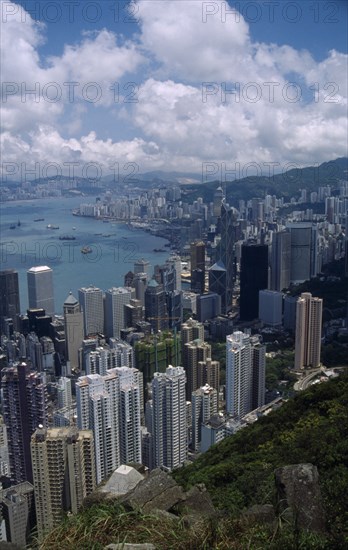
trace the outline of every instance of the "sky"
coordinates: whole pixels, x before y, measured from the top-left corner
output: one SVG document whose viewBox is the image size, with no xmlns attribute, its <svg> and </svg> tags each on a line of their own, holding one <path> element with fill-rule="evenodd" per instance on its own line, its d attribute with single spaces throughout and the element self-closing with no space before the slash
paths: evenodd
<svg viewBox="0 0 348 550">
<path fill-rule="evenodd" d="M 112 173 L 119 176 L 158 170 L 195 173 L 203 180 L 226 176 L 267 175 L 296 166 L 312 165 L 347 155 L 347 28 L 348 4 L 346 0 L 324 1 L 266 1 L 137 0 L 133 2 L 76 0 L 28 1 L 12 2 L 3 0 L 1 4 L 1 101 L 2 181 L 50 177 L 61 173 L 96 178 Z"/>
</svg>

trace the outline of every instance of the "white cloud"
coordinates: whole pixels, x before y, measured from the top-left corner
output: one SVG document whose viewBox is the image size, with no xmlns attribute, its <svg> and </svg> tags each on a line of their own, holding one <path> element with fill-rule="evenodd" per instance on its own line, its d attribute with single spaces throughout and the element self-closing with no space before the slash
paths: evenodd
<svg viewBox="0 0 348 550">
<path fill-rule="evenodd" d="M 296 162 L 307 164 L 346 155 L 347 55 L 332 50 L 323 62 L 317 63 L 309 52 L 288 46 L 253 42 L 248 25 L 240 15 L 229 15 L 224 24 L 220 16 L 208 17 L 205 24 L 202 19 L 202 3 L 195 0 L 176 1 L 138 0 L 141 34 L 134 41 L 122 39 L 107 29 L 83 36 L 75 45 L 65 44 L 62 55 L 40 58 L 38 49 L 44 38 L 45 29 L 27 15 L 23 24 L 20 14 L 3 25 L 3 41 L 5 52 L 2 77 L 5 81 L 25 84 L 29 87 L 37 81 L 42 88 L 48 82 L 56 82 L 63 88 L 63 82 L 75 81 L 81 84 L 74 89 L 76 101 L 70 105 L 65 94 L 62 100 L 53 103 L 28 97 L 24 104 L 20 92 L 9 96 L 3 106 L 3 158 L 9 162 L 63 162 L 100 163 L 105 171 L 115 162 L 124 165 L 128 162 L 138 163 L 140 172 L 157 168 L 200 172 L 203 162 Z M 138 102 L 114 104 L 110 85 L 130 76 L 142 84 L 135 94 Z M 96 82 L 102 91 L 102 97 L 91 105 L 81 97 L 82 85 L 88 82 Z M 102 118 L 111 138 L 102 140 L 93 127 L 97 116 Z M 296 75 L 301 97 L 297 101 L 292 99 L 296 89 L 288 80 L 290 74 Z M 222 83 L 226 83 L 227 90 L 239 82 L 239 95 L 223 94 Z M 202 82 L 211 83 L 208 95 L 202 96 Z M 222 3 L 216 0 L 214 4 L 221 10 Z M 122 127 L 127 131 L 127 140 L 122 134 Z M 149 71 L 148 77 L 141 77 L 144 71 Z M 257 102 L 252 98 L 260 92 Z M 124 92 L 120 86 L 120 99 Z"/>
</svg>

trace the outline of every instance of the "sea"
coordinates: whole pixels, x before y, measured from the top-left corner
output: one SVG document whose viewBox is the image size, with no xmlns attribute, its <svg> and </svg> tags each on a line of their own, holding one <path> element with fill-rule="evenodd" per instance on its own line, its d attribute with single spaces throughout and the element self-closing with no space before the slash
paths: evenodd
<svg viewBox="0 0 348 550">
<path fill-rule="evenodd" d="M 72 210 L 78 208 L 81 203 L 94 203 L 97 197 L 78 197 L 40 199 L 25 201 L 9 201 L 0 204 L 0 270 L 15 269 L 19 275 L 20 301 L 22 314 L 28 309 L 27 270 L 35 266 L 46 265 L 53 269 L 55 308 L 57 314 L 62 314 L 64 302 L 70 291 L 77 297 L 79 288 L 93 284 L 103 290 L 124 285 L 124 276 L 129 270 L 133 271 L 134 262 L 138 259 L 147 259 L 150 264 L 150 277 L 156 264 L 163 264 L 169 255 L 169 249 L 162 252 L 155 252 L 154 249 L 162 249 L 168 241 L 162 237 L 154 236 L 140 229 L 133 229 L 123 222 L 105 222 L 93 218 L 74 216 Z M 60 240 L 59 236 L 73 236 L 76 240 Z M 80 253 L 83 247 L 90 247 L 91 252 L 87 254 Z M 60 229 L 48 229 L 47 225 L 58 226 Z"/>
</svg>

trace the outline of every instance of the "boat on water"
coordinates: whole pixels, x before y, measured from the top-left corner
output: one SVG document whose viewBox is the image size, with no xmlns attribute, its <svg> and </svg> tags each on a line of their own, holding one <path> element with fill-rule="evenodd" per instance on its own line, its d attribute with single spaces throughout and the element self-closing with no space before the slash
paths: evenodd
<svg viewBox="0 0 348 550">
<path fill-rule="evenodd" d="M 61 235 L 63 236 L 59 236 L 59 240 L 64 240 L 68 241 L 72 240 L 76 240 L 76 237 L 75 236 L 67 235 Z"/>
<path fill-rule="evenodd" d="M 33 222 L 37 222 L 44 221 L 44 218 L 38 218 L 33 220 L 35 221 Z"/>
<path fill-rule="evenodd" d="M 71 228 L 74 230 L 76 230 L 76 227 L 74 226 Z"/>
<path fill-rule="evenodd" d="M 15 229 L 16 228 L 16 224 L 11 224 L 10 227 L 10 229 Z"/>
<path fill-rule="evenodd" d="M 92 251 L 91 247 L 87 246 L 85 246 L 81 248 L 81 253 L 86 254 L 92 253 Z"/>
<path fill-rule="evenodd" d="M 162 248 L 158 249 L 156 248 L 152 250 L 155 252 L 166 252 L 166 250 Z"/>
<path fill-rule="evenodd" d="M 48 229 L 54 230 L 59 229 L 59 226 L 57 225 L 49 224 L 46 226 L 47 228 Z"/>
</svg>

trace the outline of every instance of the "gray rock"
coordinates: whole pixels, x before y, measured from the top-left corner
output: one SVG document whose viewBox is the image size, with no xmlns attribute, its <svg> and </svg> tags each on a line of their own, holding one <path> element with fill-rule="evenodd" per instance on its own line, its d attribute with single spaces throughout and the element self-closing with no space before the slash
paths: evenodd
<svg viewBox="0 0 348 550">
<path fill-rule="evenodd" d="M 158 509 L 155 509 L 151 511 L 151 515 L 154 516 L 161 518 L 162 518 L 165 520 L 173 521 L 178 522 L 180 521 L 180 517 L 174 514 L 167 511 Z"/>
<path fill-rule="evenodd" d="M 199 518 L 206 517 L 210 517 L 215 515 L 216 511 L 212 502 L 210 495 L 206 489 L 205 484 L 200 484 L 191 488 L 185 495 L 185 500 L 177 505 L 176 508 L 179 512 L 186 516 L 199 516 Z"/>
<path fill-rule="evenodd" d="M 104 550 L 156 550 L 154 545 L 150 543 L 132 544 L 134 543 L 118 543 L 114 544 L 110 544 L 104 548 L 106 549 Z"/>
<path fill-rule="evenodd" d="M 263 505 L 254 505 L 247 510 L 243 513 L 243 517 L 246 521 L 251 523 L 270 524 L 274 524 L 275 520 L 275 512 L 273 506 L 270 504 L 265 504 Z"/>
<path fill-rule="evenodd" d="M 301 529 L 318 532 L 325 532 L 325 519 L 320 492 L 318 472 L 316 466 L 309 464 L 297 464 L 278 468 L 275 472 L 275 479 L 277 491 L 278 503 L 278 510 L 279 514 L 285 514 L 291 521 L 297 529 Z"/>
<path fill-rule="evenodd" d="M 176 504 L 184 499 L 184 493 L 182 488 L 176 483 L 172 477 L 160 469 L 156 469 L 151 472 L 149 476 L 138 484 L 133 490 L 120 500 L 122 504 L 129 507 L 134 510 L 140 510 L 145 513 L 148 513 L 155 509 L 168 510 Z"/>
<path fill-rule="evenodd" d="M 144 476 L 140 473 L 134 468 L 130 466 L 126 465 L 122 465 L 116 469 L 110 477 L 105 483 L 105 484 L 99 487 L 98 491 L 103 493 L 107 493 L 109 497 L 117 497 L 126 494 L 137 486 L 138 483 L 144 479 Z"/>
</svg>

